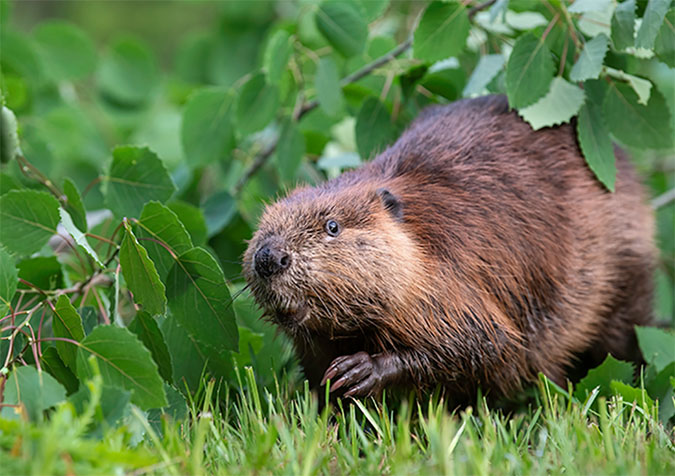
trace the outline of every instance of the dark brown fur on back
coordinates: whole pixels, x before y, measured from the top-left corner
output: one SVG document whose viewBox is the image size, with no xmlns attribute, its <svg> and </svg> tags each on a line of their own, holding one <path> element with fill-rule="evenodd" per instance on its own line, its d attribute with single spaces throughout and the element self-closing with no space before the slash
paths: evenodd
<svg viewBox="0 0 675 476">
<path fill-rule="evenodd" d="M 633 326 L 650 323 L 654 257 L 652 215 L 636 176 L 623 154 L 617 151 L 616 193 L 606 192 L 584 162 L 571 125 L 534 131 L 497 95 L 427 109 L 393 145 L 365 166 L 313 188 L 300 188 L 267 209 L 245 256 L 245 274 L 260 305 L 295 338 L 310 380 L 316 385 L 333 359 L 363 351 L 372 356 L 393 355 L 401 374 L 387 382 L 423 388 L 442 384 L 457 396 L 471 398 L 479 387 L 498 395 L 511 395 L 542 372 L 561 384 L 582 353 L 585 366 L 597 364 L 609 352 L 621 359 L 639 361 Z M 254 255 L 264 241 L 290 255 L 291 266 L 279 275 L 264 281 L 254 270 Z M 325 220 L 334 218 L 343 229 L 337 237 L 326 238 Z M 394 198 L 393 206 L 383 198 L 383 189 Z"/>
</svg>

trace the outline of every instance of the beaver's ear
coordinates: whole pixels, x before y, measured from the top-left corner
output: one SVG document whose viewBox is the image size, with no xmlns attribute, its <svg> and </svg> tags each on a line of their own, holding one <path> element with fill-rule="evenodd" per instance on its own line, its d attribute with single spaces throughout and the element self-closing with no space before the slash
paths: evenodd
<svg viewBox="0 0 675 476">
<path fill-rule="evenodd" d="M 393 194 L 388 190 L 384 188 L 380 188 L 376 190 L 376 192 L 382 202 L 385 209 L 398 221 L 403 221 L 403 206 L 399 199 Z"/>
</svg>

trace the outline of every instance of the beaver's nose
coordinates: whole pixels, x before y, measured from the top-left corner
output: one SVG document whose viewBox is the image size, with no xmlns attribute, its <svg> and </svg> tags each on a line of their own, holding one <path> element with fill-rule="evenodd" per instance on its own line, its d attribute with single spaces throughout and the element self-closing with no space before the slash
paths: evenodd
<svg viewBox="0 0 675 476">
<path fill-rule="evenodd" d="M 263 278 L 267 278 L 288 268 L 290 264 L 290 256 L 286 253 L 273 247 L 266 245 L 264 245 L 255 253 L 254 260 L 255 269 L 259 276 Z"/>
</svg>

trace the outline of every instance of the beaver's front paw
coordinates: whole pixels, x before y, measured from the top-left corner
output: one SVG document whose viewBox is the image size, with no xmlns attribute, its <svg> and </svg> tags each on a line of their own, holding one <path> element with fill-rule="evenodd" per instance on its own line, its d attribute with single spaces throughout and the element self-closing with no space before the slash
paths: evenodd
<svg viewBox="0 0 675 476">
<path fill-rule="evenodd" d="M 332 380 L 330 392 L 343 388 L 345 397 L 362 397 L 378 395 L 388 384 L 392 382 L 400 370 L 396 364 L 397 360 L 384 355 L 371 356 L 365 352 L 359 352 L 352 355 L 338 357 L 333 361 L 324 374 L 321 385 L 325 385 L 328 378 Z"/>
</svg>

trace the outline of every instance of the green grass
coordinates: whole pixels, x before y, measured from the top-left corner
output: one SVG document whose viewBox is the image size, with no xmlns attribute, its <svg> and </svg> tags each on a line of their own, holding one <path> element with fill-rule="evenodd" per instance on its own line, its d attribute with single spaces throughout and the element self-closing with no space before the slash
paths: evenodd
<svg viewBox="0 0 675 476">
<path fill-rule="evenodd" d="M 176 422 L 166 419 L 155 429 L 135 407 L 120 426 L 106 431 L 102 440 L 85 436 L 100 409 L 96 402 L 101 387 L 90 381 L 94 402 L 78 417 L 70 403 L 61 404 L 51 415 L 49 422 L 39 425 L 13 420 L 0 420 L 0 467 L 5 474 L 106 474 L 125 472 L 136 474 L 458 474 L 675 474 L 675 453 L 672 429 L 663 428 L 653 410 L 615 398 L 608 400 L 597 398 L 582 405 L 572 404 L 540 384 L 540 397 L 527 409 L 506 415 L 485 405 L 451 413 L 439 398 L 410 399 L 393 406 L 386 401 L 346 404 L 332 411 L 318 411 L 318 401 L 308 390 L 290 395 L 289 386 L 280 384 L 275 389 L 258 391 L 251 371 L 237 391 L 223 393 L 220 405 L 212 405 L 214 386 L 211 381 L 201 394 L 202 406 L 192 406 L 186 419 Z"/>
</svg>

